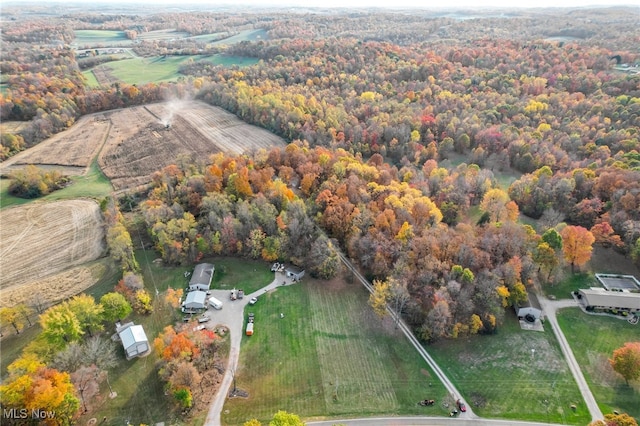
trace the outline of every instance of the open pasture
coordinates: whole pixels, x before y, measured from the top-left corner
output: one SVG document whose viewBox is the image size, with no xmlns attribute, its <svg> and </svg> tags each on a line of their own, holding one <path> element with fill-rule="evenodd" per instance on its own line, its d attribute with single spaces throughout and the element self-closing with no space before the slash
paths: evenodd
<svg viewBox="0 0 640 426">
<path fill-rule="evenodd" d="M 131 44 L 131 40 L 126 38 L 124 31 L 104 30 L 75 30 L 74 32 L 76 37 L 74 40 L 74 44 L 80 46 L 94 47 L 100 45 Z"/>
<path fill-rule="evenodd" d="M 26 165 L 32 164 L 42 168 L 56 169 L 69 176 L 84 175 L 101 147 L 109 131 L 110 125 L 108 121 L 99 119 L 95 116 L 83 116 L 78 122 L 68 129 L 57 134 L 37 145 L 19 153 L 0 164 L 0 175 L 6 176 L 13 170 L 22 168 Z"/>
<path fill-rule="evenodd" d="M 395 414 L 447 416 L 447 410 L 442 404 L 447 397 L 446 390 L 400 332 L 396 332 L 388 319 L 383 321 L 376 317 L 367 303 L 367 293 L 360 285 L 343 283 L 338 279 L 328 282 L 304 278 L 301 284 L 284 287 L 260 296 L 255 306 L 246 307 L 245 312 L 255 312 L 255 334 L 243 339 L 236 385 L 249 393 L 249 398 L 231 398 L 223 407 L 222 424 L 239 425 L 253 417 L 265 421 L 281 408 L 306 418 L 356 417 L 380 414 L 391 415 Z M 418 401 L 429 398 L 437 401 L 436 405 L 429 407 L 418 406 Z"/>
<path fill-rule="evenodd" d="M 69 271 L 70 269 L 94 260 L 103 255 L 105 249 L 103 223 L 98 204 L 88 200 L 70 200 L 46 203 L 33 203 L 0 210 L 0 271 L 1 306 L 12 305 L 23 302 L 39 290 L 55 288 L 46 298 L 53 301 L 78 293 L 94 282 L 90 278 L 91 272 L 84 273 Z M 81 286 L 69 289 L 69 280 Z M 44 285 L 46 280 L 58 283 L 54 286 Z"/>
<path fill-rule="evenodd" d="M 152 173 L 176 162 L 177 157 L 184 155 L 205 160 L 212 154 L 219 152 L 238 154 L 251 149 L 267 148 L 285 144 L 281 138 L 261 128 L 246 124 L 233 115 L 219 108 L 210 106 L 201 102 L 168 102 L 114 111 L 107 114 L 113 126 L 100 156 L 99 164 L 105 174 L 111 181 L 116 191 L 147 184 Z"/>
<path fill-rule="evenodd" d="M 545 325 L 545 332 L 521 330 L 514 313 L 508 312 L 495 335 L 476 336 L 438 342 L 426 347 L 429 352 L 472 407 L 475 413 L 482 417 L 527 420 L 548 423 L 575 424 L 586 425 L 590 420 L 589 413 L 553 333 L 549 326 Z M 576 407 L 575 411 L 570 408 L 573 403 Z"/>
</svg>

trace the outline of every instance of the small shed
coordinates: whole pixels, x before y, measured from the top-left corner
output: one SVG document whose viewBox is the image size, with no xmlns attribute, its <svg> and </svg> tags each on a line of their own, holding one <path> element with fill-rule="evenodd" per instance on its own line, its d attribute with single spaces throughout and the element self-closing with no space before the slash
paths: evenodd
<svg viewBox="0 0 640 426">
<path fill-rule="evenodd" d="M 206 306 L 206 297 L 207 295 L 205 291 L 195 290 L 197 291 L 192 291 L 187 294 L 185 301 L 182 306 L 188 309 L 204 309 Z"/>
<path fill-rule="evenodd" d="M 135 325 L 132 321 L 121 326 L 118 326 L 116 330 L 125 351 L 125 355 L 127 360 L 140 356 L 146 353 L 150 350 L 149 342 L 142 326 L 143 325 Z"/>
<path fill-rule="evenodd" d="M 206 263 L 202 263 L 195 266 L 194 270 L 189 282 L 189 291 L 199 290 L 206 291 L 210 290 L 211 283 L 215 268 L 213 264 Z"/>
<path fill-rule="evenodd" d="M 297 267 L 295 266 L 289 266 L 285 268 L 285 274 L 287 278 L 291 278 L 295 281 L 299 281 L 304 275 L 305 274 L 305 270 Z"/>
</svg>

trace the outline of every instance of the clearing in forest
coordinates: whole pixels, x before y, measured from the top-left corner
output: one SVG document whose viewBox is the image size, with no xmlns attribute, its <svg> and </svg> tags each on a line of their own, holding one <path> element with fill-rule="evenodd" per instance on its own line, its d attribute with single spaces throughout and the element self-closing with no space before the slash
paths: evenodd
<svg viewBox="0 0 640 426">
<path fill-rule="evenodd" d="M 109 112 L 105 114 L 111 122 L 112 127 L 99 159 L 99 164 L 105 174 L 111 181 L 116 190 L 122 190 L 149 183 L 153 173 L 171 164 L 175 164 L 178 158 L 185 156 L 192 160 L 207 161 L 210 155 L 219 152 L 223 152 L 235 155 L 248 151 L 285 145 L 283 139 L 261 128 L 247 124 L 225 110 L 196 101 L 182 102 L 175 101 L 148 105 Z"/>
<path fill-rule="evenodd" d="M 92 278 L 95 274 L 90 270 L 80 271 L 78 267 L 103 255 L 105 250 L 104 241 L 103 220 L 97 203 L 89 200 L 69 200 L 47 203 L 35 203 L 4 209 L 0 213 L 0 271 L 0 287 L 1 291 L 0 306 L 9 306 L 28 301 L 37 294 L 46 301 L 51 302 L 76 294 L 95 282 Z"/>
</svg>

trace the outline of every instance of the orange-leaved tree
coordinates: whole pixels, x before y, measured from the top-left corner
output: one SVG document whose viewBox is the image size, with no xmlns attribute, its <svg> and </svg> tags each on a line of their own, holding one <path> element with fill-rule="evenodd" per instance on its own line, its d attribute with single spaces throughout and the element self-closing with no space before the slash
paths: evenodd
<svg viewBox="0 0 640 426">
<path fill-rule="evenodd" d="M 609 361 L 613 369 L 618 373 L 623 376 L 628 385 L 629 380 L 634 380 L 640 378 L 640 341 L 638 342 L 628 342 L 613 352 L 612 357 Z"/>
<path fill-rule="evenodd" d="M 571 263 L 572 274 L 574 271 L 576 266 L 582 266 L 590 260 L 593 248 L 593 243 L 595 242 L 595 238 L 592 233 L 585 228 L 580 226 L 566 226 L 561 232 L 563 243 L 562 248 L 565 260 Z"/>
</svg>

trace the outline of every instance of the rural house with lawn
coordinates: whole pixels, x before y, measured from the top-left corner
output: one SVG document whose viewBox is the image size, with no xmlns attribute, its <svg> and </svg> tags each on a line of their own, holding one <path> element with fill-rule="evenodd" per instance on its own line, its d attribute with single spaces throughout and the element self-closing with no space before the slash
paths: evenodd
<svg viewBox="0 0 640 426">
<path fill-rule="evenodd" d="M 146 353 L 150 350 L 148 339 L 142 325 L 135 325 L 132 321 L 121 326 L 118 323 L 116 330 L 125 351 L 126 360 L 130 360 L 135 357 L 138 357 Z"/>
<path fill-rule="evenodd" d="M 215 268 L 213 264 L 206 263 L 202 263 L 195 266 L 193 273 L 189 282 L 189 291 L 199 290 L 204 291 L 209 291 L 211 283 Z"/>
</svg>

